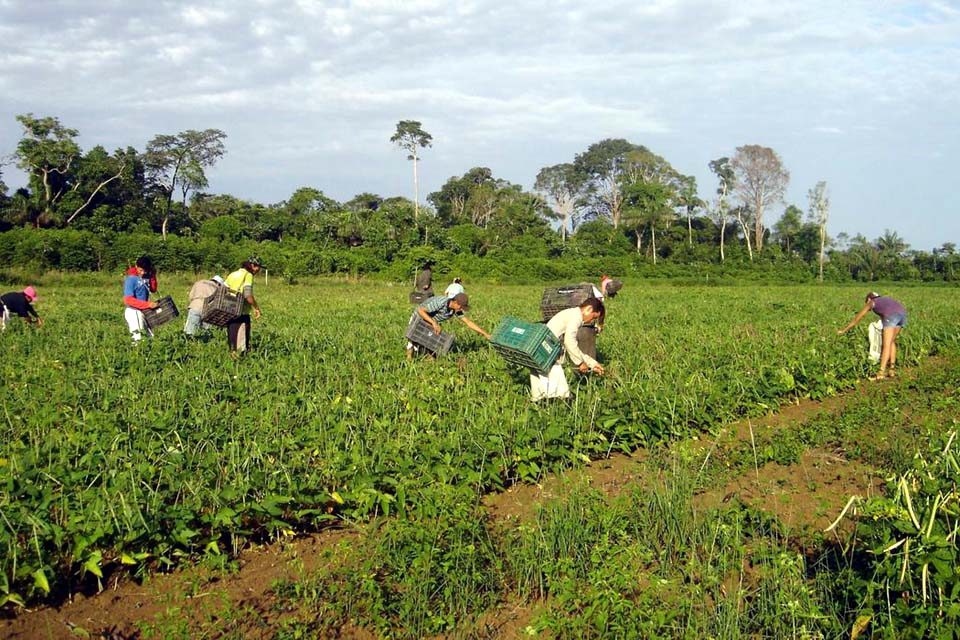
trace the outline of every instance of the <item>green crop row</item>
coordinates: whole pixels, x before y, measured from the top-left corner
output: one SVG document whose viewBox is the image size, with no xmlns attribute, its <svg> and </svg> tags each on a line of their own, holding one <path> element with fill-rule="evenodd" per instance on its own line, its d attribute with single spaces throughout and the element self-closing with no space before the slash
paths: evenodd
<svg viewBox="0 0 960 640">
<path fill-rule="evenodd" d="M 367 282 L 256 286 L 265 317 L 254 325 L 254 352 L 237 363 L 228 359 L 222 333 L 209 343 L 184 340 L 177 325 L 162 327 L 152 343 L 130 348 L 117 284 L 86 285 L 82 280 L 44 288 L 41 310 L 47 324 L 37 332 L 18 325 L 4 334 L 0 402 L 0 598 L 14 603 L 70 590 L 128 565 L 134 572 L 171 566 L 190 556 L 230 553 L 250 539 L 324 526 L 331 518 L 363 518 L 409 507 L 422 487 L 438 483 L 468 487 L 480 493 L 539 478 L 546 472 L 660 440 L 718 428 L 736 417 L 761 414 L 796 396 L 825 397 L 849 386 L 868 373 L 864 334 L 835 336 L 863 300 L 860 290 L 816 287 L 708 288 L 630 285 L 609 307 L 607 325 L 597 344 L 609 374 L 603 378 L 570 375 L 573 400 L 539 405 L 530 404 L 527 373 L 507 365 L 477 336 L 451 320 L 458 342 L 452 355 L 433 361 L 405 362 L 402 335 L 410 312 L 404 288 Z M 960 304 L 950 290 L 917 288 L 897 292 L 912 314 L 902 338 L 901 361 L 905 366 L 960 343 L 955 317 Z M 470 287 L 473 319 L 490 330 L 504 314 L 537 320 L 539 287 Z M 161 281 L 180 303 L 189 281 Z"/>
</svg>

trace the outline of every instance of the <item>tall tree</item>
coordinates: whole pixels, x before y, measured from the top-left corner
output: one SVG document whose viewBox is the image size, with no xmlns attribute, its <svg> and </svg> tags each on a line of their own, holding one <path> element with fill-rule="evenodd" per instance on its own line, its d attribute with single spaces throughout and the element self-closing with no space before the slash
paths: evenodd
<svg viewBox="0 0 960 640">
<path fill-rule="evenodd" d="M 203 131 L 189 130 L 173 135 L 160 134 L 154 137 L 147 145 L 144 160 L 148 179 L 164 196 L 161 231 L 164 239 L 166 239 L 173 195 L 179 188 L 184 206 L 189 192 L 207 186 L 205 168 L 213 166 L 225 153 L 224 142 L 226 135 L 223 131 L 216 129 L 207 129 Z"/>
<path fill-rule="evenodd" d="M 71 189 L 73 197 L 70 199 L 68 211 L 72 210 L 66 218 L 64 224 L 68 225 L 79 215 L 90 208 L 98 199 L 103 200 L 106 187 L 124 176 L 131 177 L 134 163 L 129 155 L 122 150 L 118 150 L 113 156 L 108 155 L 103 147 L 97 146 L 81 158 L 74 173 L 75 181 Z"/>
<path fill-rule="evenodd" d="M 800 231 L 803 223 L 802 216 L 802 211 L 794 205 L 788 205 L 779 221 L 775 223 L 773 228 L 777 239 L 784 243 L 784 249 L 787 255 L 792 255 L 791 243 Z"/>
<path fill-rule="evenodd" d="M 623 139 L 606 139 L 591 145 L 586 151 L 576 155 L 573 165 L 585 187 L 585 196 L 596 217 L 607 217 L 616 229 L 620 224 L 622 201 L 621 185 L 628 167 L 627 156 L 630 152 L 644 149 Z"/>
<path fill-rule="evenodd" d="M 748 225 L 751 218 L 751 211 L 748 204 L 740 204 L 733 209 L 734 216 L 738 223 L 744 236 L 746 246 L 750 261 L 753 262 L 753 249 Z"/>
<path fill-rule="evenodd" d="M 725 258 L 724 251 L 724 241 L 725 231 L 730 213 L 728 198 L 729 194 L 735 183 L 735 175 L 729 158 L 721 157 L 708 163 L 710 170 L 716 175 L 718 180 L 717 195 L 711 217 L 715 223 L 719 226 L 720 234 L 719 244 L 720 262 L 724 262 Z"/>
<path fill-rule="evenodd" d="M 688 246 L 693 246 L 693 230 L 692 219 L 697 210 L 704 206 L 704 202 L 698 197 L 696 179 L 694 176 L 678 176 L 679 187 L 677 193 L 677 205 L 683 209 L 687 221 L 688 237 Z"/>
<path fill-rule="evenodd" d="M 753 215 L 754 233 L 754 245 L 758 251 L 762 250 L 765 228 L 763 222 L 763 217 L 767 207 L 774 203 L 781 201 L 789 183 L 789 173 L 783 166 L 781 159 L 773 149 L 757 145 L 746 145 L 737 148 L 731 163 L 736 177 L 735 192 L 741 201 Z"/>
<path fill-rule="evenodd" d="M 418 219 L 419 207 L 418 176 L 417 166 L 419 159 L 419 149 L 432 146 L 432 136 L 422 129 L 421 122 L 413 120 L 402 120 L 397 123 L 396 131 L 389 140 L 408 153 L 407 159 L 412 161 L 413 167 L 414 191 L 414 208 L 415 220 Z"/>
<path fill-rule="evenodd" d="M 819 232 L 820 246 L 818 262 L 819 266 L 818 277 L 819 281 L 823 282 L 823 270 L 827 237 L 826 230 L 829 212 L 829 195 L 827 189 L 827 183 L 824 181 L 820 181 L 808 192 L 809 210 L 810 220 L 814 223 L 818 225 Z"/>
<path fill-rule="evenodd" d="M 670 188 L 657 182 L 651 182 L 640 180 L 627 185 L 623 188 L 624 202 L 624 220 L 633 227 L 637 235 L 637 249 L 639 253 L 641 244 L 640 237 L 644 226 L 649 228 L 651 236 L 651 247 L 653 263 L 657 262 L 656 228 L 669 222 L 673 216 L 672 201 L 675 195 Z"/>
<path fill-rule="evenodd" d="M 19 166 L 30 174 L 30 179 L 36 193 L 42 194 L 42 216 L 37 218 L 37 225 L 43 220 L 49 223 L 57 210 L 65 217 L 64 224 L 70 224 L 78 215 L 86 210 L 107 185 L 121 178 L 129 164 L 120 150 L 112 159 L 102 147 L 97 147 L 84 157 L 74 139 L 78 134 L 77 130 L 65 127 L 54 117 L 37 118 L 30 114 L 16 116 L 24 128 L 24 136 L 18 145 L 16 156 L 20 159 Z"/>
<path fill-rule="evenodd" d="M 577 198 L 582 190 L 582 183 L 572 163 L 564 163 L 542 168 L 537 175 L 534 184 L 535 190 L 545 195 L 556 214 L 560 224 L 561 241 L 565 243 Z"/>
<path fill-rule="evenodd" d="M 37 118 L 31 113 L 15 116 L 24 128 L 24 134 L 17 147 L 16 155 L 19 160 L 18 166 L 29 174 L 35 191 L 42 193 L 42 205 L 44 218 L 52 218 L 54 206 L 64 194 L 68 192 L 73 182 L 71 173 L 75 163 L 82 151 L 74 139 L 80 134 L 76 129 L 64 127 L 56 117 L 47 117 Z"/>
</svg>

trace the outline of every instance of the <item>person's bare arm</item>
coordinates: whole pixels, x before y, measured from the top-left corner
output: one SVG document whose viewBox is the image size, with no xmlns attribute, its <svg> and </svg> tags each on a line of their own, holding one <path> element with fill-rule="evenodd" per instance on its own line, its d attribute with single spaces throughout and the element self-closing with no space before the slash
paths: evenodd
<svg viewBox="0 0 960 640">
<path fill-rule="evenodd" d="M 441 328 L 438 322 L 433 318 L 429 314 L 424 307 L 421 306 L 416 309 L 418 313 L 421 318 L 432 326 L 434 331 L 435 335 L 439 335 L 441 332 Z"/>
<path fill-rule="evenodd" d="M 483 336 L 489 340 L 491 335 L 475 323 L 465 316 L 460 316 L 460 320 L 469 327 L 469 328 Z"/>
<path fill-rule="evenodd" d="M 842 335 L 850 329 L 857 325 L 862 319 L 873 307 L 873 300 L 867 302 L 864 306 L 847 326 L 842 329 L 838 330 L 838 334 Z"/>
</svg>

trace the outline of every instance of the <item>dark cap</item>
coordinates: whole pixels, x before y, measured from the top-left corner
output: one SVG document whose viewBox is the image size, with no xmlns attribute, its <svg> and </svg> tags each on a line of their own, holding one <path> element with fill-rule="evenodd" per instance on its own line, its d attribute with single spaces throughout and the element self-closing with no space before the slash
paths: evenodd
<svg viewBox="0 0 960 640">
<path fill-rule="evenodd" d="M 465 311 L 469 309 L 469 303 L 468 298 L 466 294 L 461 292 L 455 295 L 452 299 L 452 301 L 457 302 L 461 307 L 461 309 Z"/>
<path fill-rule="evenodd" d="M 263 268 L 263 262 L 259 256 L 251 256 L 247 261 L 250 265 L 259 267 Z"/>
</svg>

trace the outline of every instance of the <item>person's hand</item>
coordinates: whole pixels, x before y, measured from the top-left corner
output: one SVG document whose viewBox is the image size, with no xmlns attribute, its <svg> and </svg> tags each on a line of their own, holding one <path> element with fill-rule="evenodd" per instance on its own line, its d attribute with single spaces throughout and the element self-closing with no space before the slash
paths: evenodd
<svg viewBox="0 0 960 640">
<path fill-rule="evenodd" d="M 837 334 L 839 335 L 843 335 L 847 330 L 846 328 L 842 329 L 837 330 Z"/>
<path fill-rule="evenodd" d="M 603 327 L 598 325 L 596 328 L 596 333 L 598 334 L 602 332 Z"/>
<path fill-rule="evenodd" d="M 441 327 L 440 327 L 439 323 L 438 323 L 434 321 L 432 324 L 434 334 L 436 335 L 440 335 L 441 331 Z"/>
<path fill-rule="evenodd" d="M 589 372 L 591 370 L 590 369 L 586 362 L 582 362 L 579 366 L 579 372 L 584 374 Z"/>
<path fill-rule="evenodd" d="M 36 321 L 37 323 L 38 328 L 43 326 L 43 319 L 38 317 Z"/>
<path fill-rule="evenodd" d="M 258 307 L 254 309 L 254 315 L 255 319 L 259 319 L 262 317 L 262 313 L 260 308 Z"/>
<path fill-rule="evenodd" d="M 593 368 L 592 371 L 598 375 L 604 375 L 604 368 L 601 364 L 597 363 Z"/>
<path fill-rule="evenodd" d="M 151 302 L 149 308 L 151 309 L 155 309 L 159 307 L 160 306 L 159 303 L 155 302 Z"/>
</svg>

